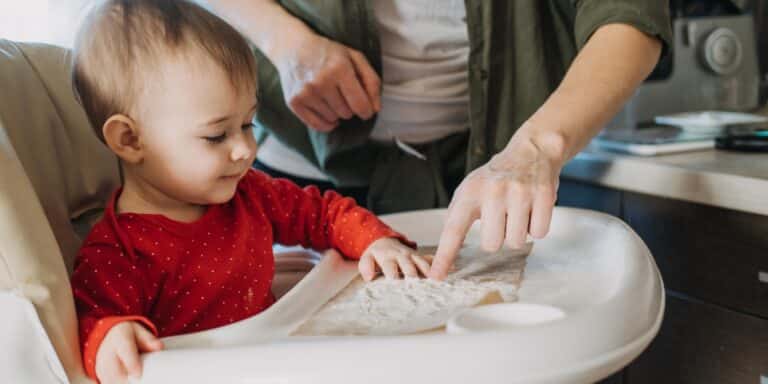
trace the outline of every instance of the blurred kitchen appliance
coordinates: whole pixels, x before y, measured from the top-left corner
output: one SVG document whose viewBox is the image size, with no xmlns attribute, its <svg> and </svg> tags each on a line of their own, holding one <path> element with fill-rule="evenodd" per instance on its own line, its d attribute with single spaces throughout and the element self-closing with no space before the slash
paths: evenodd
<svg viewBox="0 0 768 384">
<path fill-rule="evenodd" d="M 655 116 L 684 112 L 711 110 L 732 111 L 749 111 L 759 106 L 760 75 L 755 34 L 754 17 L 748 14 L 714 16 L 686 16 L 673 18 L 674 41 L 672 51 L 659 65 L 653 75 L 637 89 L 636 93 L 615 118 L 607 125 L 607 130 L 631 130 L 653 121 Z"/>
</svg>

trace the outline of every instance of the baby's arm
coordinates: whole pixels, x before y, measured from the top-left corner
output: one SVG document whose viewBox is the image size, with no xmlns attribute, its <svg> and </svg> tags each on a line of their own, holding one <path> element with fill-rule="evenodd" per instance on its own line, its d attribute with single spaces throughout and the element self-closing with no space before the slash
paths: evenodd
<svg viewBox="0 0 768 384">
<path fill-rule="evenodd" d="M 429 267 L 428 258 L 423 258 L 416 254 L 415 245 L 403 236 L 392 229 L 363 207 L 358 206 L 352 198 L 344 197 L 333 191 L 328 191 L 323 194 L 314 186 L 302 188 L 286 180 L 271 179 L 263 175 L 254 173 L 251 180 L 261 185 L 254 187 L 254 198 L 260 199 L 265 210 L 273 225 L 274 238 L 276 242 L 286 245 L 300 244 L 305 247 L 321 250 L 332 248 L 339 250 L 346 257 L 360 260 L 359 267 L 361 273 L 366 280 L 371 280 L 379 269 L 386 277 L 393 278 L 404 276 L 418 276 L 419 272 L 425 275 Z"/>
<path fill-rule="evenodd" d="M 153 289 L 158 278 L 138 264 L 121 248 L 109 243 L 86 245 L 80 250 L 72 277 L 72 286 L 76 304 L 80 331 L 80 337 L 84 366 L 87 374 L 92 378 L 101 378 L 97 373 L 97 360 L 105 361 L 106 354 L 102 353 L 104 342 L 116 327 L 124 328 L 129 324 L 134 324 L 157 335 L 154 325 L 145 315 L 156 293 Z M 109 357 L 110 363 L 115 363 L 116 354 Z M 130 359 L 128 352 L 123 350 L 126 359 Z M 136 342 L 132 346 L 136 350 Z M 100 366 L 98 371 L 104 371 Z"/>
<path fill-rule="evenodd" d="M 376 240 L 386 237 L 396 238 L 409 245 L 414 245 L 403 236 L 390 228 L 369 211 L 357 205 L 353 199 L 344 197 L 333 191 L 326 191 L 322 195 L 317 187 L 311 186 L 302 189 L 295 184 L 285 179 L 272 179 L 263 174 L 253 173 L 253 197 L 262 201 L 262 205 L 273 226 L 274 239 L 278 244 L 293 245 L 299 244 L 307 248 L 321 250 L 335 248 L 348 258 L 359 259 L 367 248 Z"/>
</svg>

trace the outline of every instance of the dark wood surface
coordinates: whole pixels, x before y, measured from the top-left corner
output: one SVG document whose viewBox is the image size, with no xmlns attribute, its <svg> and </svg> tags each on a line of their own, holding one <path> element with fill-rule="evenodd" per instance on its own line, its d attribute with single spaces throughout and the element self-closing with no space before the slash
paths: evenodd
<svg viewBox="0 0 768 384">
<path fill-rule="evenodd" d="M 768 378 L 768 321 L 674 294 L 668 294 L 664 321 L 659 334 L 649 347 L 628 369 L 627 384 L 689 383 L 706 384 L 760 384 L 761 376 Z"/>
<path fill-rule="evenodd" d="M 582 208 L 595 210 L 609 214 L 618 217 L 622 217 L 622 193 L 618 191 L 579 182 L 561 180 L 558 195 L 558 205 L 562 206 Z"/>
<path fill-rule="evenodd" d="M 630 193 L 624 193 L 624 219 L 645 241 L 655 258 L 667 288 L 699 299 L 743 312 L 768 318 L 768 283 L 759 282 L 759 272 L 768 272 L 768 217 L 694 204 Z"/>
<path fill-rule="evenodd" d="M 595 384 L 624 384 L 623 377 L 625 373 L 624 369 L 623 371 L 622 371 L 611 376 Z"/>
</svg>

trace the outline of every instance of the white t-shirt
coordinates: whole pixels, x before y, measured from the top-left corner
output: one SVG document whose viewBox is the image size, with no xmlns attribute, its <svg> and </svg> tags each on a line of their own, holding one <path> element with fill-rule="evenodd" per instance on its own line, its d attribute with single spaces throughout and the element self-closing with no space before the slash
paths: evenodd
<svg viewBox="0 0 768 384">
<path fill-rule="evenodd" d="M 469 49 L 469 43 L 464 0 L 374 0 L 373 4 L 382 48 L 382 107 L 371 135 L 372 140 L 392 142 L 396 138 L 405 143 L 423 143 L 433 141 L 468 129 L 469 93 L 467 68 Z M 267 165 L 284 172 L 311 179 L 325 180 L 323 173 L 289 148 L 270 137 L 259 150 L 258 159 Z"/>
</svg>

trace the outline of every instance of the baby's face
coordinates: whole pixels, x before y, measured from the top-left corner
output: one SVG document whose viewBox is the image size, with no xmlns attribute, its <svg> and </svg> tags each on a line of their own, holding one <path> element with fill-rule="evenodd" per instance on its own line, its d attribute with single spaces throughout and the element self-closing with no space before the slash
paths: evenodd
<svg viewBox="0 0 768 384">
<path fill-rule="evenodd" d="M 251 123 L 256 111 L 256 92 L 246 89 L 236 90 L 221 68 L 208 58 L 178 58 L 166 60 L 159 70 L 160 75 L 150 82 L 139 97 L 136 110 L 136 118 L 146 156 L 139 168 L 142 177 L 169 197 L 185 202 L 202 205 L 224 203 L 233 197 L 238 182 L 250 167 L 255 157 L 257 145 L 252 134 Z"/>
</svg>

